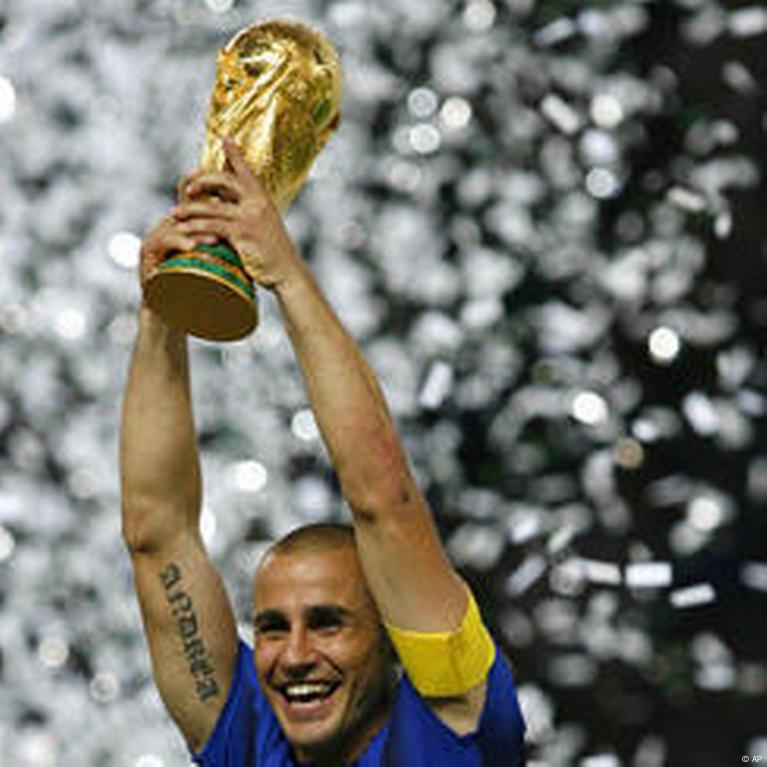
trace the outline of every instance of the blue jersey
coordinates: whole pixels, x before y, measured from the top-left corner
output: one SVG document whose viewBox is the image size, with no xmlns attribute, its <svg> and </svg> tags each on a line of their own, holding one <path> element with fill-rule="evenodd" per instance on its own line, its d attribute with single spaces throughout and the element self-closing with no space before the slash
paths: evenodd
<svg viewBox="0 0 767 767">
<path fill-rule="evenodd" d="M 355 763 L 353 767 L 520 767 L 524 764 L 523 749 L 524 726 L 510 669 L 498 650 L 488 676 L 487 697 L 477 732 L 460 737 L 444 724 L 417 693 L 405 674 L 399 682 L 388 720 Z M 193 761 L 206 767 L 296 767 L 289 744 L 260 688 L 253 661 L 252 649 L 240 642 L 235 674 L 227 701 L 214 730 L 202 752 L 193 756 Z"/>
</svg>

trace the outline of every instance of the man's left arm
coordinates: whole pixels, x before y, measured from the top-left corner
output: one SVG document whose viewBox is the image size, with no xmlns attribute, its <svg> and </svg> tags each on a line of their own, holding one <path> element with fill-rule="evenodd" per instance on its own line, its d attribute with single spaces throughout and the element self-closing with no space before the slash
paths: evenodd
<svg viewBox="0 0 767 767">
<path fill-rule="evenodd" d="M 225 148 L 229 164 L 224 173 L 203 175 L 191 181 L 182 204 L 174 213 L 191 236 L 204 230 L 232 243 L 254 281 L 276 294 L 306 384 L 310 402 L 354 520 L 358 548 L 367 581 L 385 622 L 412 637 L 420 634 L 452 636 L 465 626 L 470 603 L 469 591 L 447 557 L 425 499 L 415 481 L 377 380 L 357 345 L 326 300 L 310 270 L 297 253 L 278 214 L 237 148 L 230 141 Z M 429 697 L 429 704 L 447 725 L 461 734 L 475 729 L 486 698 L 485 674 L 480 674 L 471 687 L 454 694 Z M 483 646 L 494 652 L 486 633 Z M 218 199 L 204 199 L 214 192 Z"/>
<path fill-rule="evenodd" d="M 415 662 L 431 651 L 426 643 L 418 653 L 419 635 L 431 635 L 436 652 L 448 651 L 449 637 L 456 636 L 466 620 L 470 592 L 450 562 L 441 543 L 429 507 L 415 481 L 377 381 L 361 351 L 334 314 L 310 274 L 278 286 L 276 291 L 304 377 L 314 414 L 329 451 L 344 495 L 353 515 L 358 550 L 369 587 L 386 623 L 407 668 L 409 659 L 403 656 L 403 646 L 415 646 Z M 485 701 L 486 687 L 484 677 L 489 661 L 471 688 L 430 697 L 429 704 L 446 724 L 461 734 L 475 730 Z M 476 649 L 492 653 L 486 633 L 484 641 L 475 637 L 468 642 Z M 470 632 L 480 627 L 468 626 Z"/>
</svg>

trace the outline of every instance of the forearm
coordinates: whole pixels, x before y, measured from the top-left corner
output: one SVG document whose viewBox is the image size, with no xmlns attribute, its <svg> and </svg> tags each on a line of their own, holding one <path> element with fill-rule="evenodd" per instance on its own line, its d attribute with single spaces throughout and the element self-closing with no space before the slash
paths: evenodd
<svg viewBox="0 0 767 767">
<path fill-rule="evenodd" d="M 168 327 L 146 308 L 142 307 L 139 319 L 139 330 L 132 358 L 122 412 L 120 452 L 123 519 L 123 529 L 127 544 L 134 549 L 153 548 L 182 530 L 196 527 L 201 497 L 200 469 L 191 406 L 186 338 L 183 334 Z"/>
<path fill-rule="evenodd" d="M 285 319 L 285 323 L 300 365 L 314 414 L 338 476 L 344 496 L 354 511 L 371 511 L 371 505 L 393 507 L 411 493 L 413 485 L 406 459 L 378 382 L 355 341 L 345 329 L 328 303 L 308 269 L 304 267 L 295 277 L 285 281 L 275 290 Z"/>
<path fill-rule="evenodd" d="M 466 608 L 466 590 L 450 564 L 441 545 L 429 507 L 416 484 L 376 378 L 354 340 L 343 327 L 305 267 L 299 279 L 289 279 L 276 289 L 287 327 L 305 379 L 311 405 L 356 524 L 356 541 L 368 584 L 384 619 L 393 625 L 424 631 L 451 630 L 459 625 Z"/>
</svg>

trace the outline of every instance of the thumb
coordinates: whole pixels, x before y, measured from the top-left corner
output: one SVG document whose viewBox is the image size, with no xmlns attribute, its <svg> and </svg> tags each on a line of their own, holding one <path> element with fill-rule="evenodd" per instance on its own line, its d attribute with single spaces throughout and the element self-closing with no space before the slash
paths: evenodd
<svg viewBox="0 0 767 767">
<path fill-rule="evenodd" d="M 230 137 L 223 138 L 223 147 L 225 158 L 225 169 L 231 172 L 242 181 L 250 180 L 254 175 L 246 160 L 243 152 L 235 140 Z"/>
<path fill-rule="evenodd" d="M 233 173 L 236 177 L 250 193 L 258 197 L 271 199 L 267 190 L 263 183 L 257 174 L 249 165 L 241 148 L 233 138 L 227 137 L 222 142 L 226 160 L 225 165 L 225 170 Z"/>
</svg>

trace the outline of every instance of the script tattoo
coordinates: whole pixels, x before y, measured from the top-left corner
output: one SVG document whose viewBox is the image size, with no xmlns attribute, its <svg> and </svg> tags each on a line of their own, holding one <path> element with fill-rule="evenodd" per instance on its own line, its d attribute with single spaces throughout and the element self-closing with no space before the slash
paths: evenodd
<svg viewBox="0 0 767 767">
<path fill-rule="evenodd" d="M 199 625 L 191 598 L 183 589 L 181 569 L 175 563 L 171 563 L 161 572 L 160 576 L 178 633 L 183 643 L 183 650 L 189 665 L 189 669 L 195 681 L 198 698 L 202 701 L 218 696 L 220 692 L 215 676 L 215 670 L 206 648 L 199 634 Z"/>
</svg>

